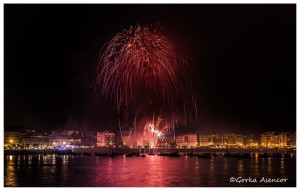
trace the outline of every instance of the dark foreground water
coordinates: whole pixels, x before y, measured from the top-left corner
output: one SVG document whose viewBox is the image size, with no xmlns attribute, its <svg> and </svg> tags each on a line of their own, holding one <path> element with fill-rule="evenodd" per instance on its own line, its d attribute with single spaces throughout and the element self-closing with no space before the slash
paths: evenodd
<svg viewBox="0 0 300 191">
<path fill-rule="evenodd" d="M 209 186 L 214 187 L 223 186 L 256 186 L 262 187 L 269 186 L 275 187 L 290 186 L 296 186 L 296 157 L 286 158 L 259 158 L 257 157 L 249 159 L 225 158 L 222 156 L 217 156 L 211 159 L 182 156 L 178 158 L 160 156 L 134 157 L 130 157 L 120 156 L 112 158 L 108 157 L 83 156 L 31 155 L 23 155 L 15 156 L 5 156 L 4 163 L 4 186 L 36 187 L 34 186 L 57 187 L 63 186 L 72 187 L 205 187 Z M 268 178 L 272 178 L 280 182 L 265 183 Z"/>
</svg>

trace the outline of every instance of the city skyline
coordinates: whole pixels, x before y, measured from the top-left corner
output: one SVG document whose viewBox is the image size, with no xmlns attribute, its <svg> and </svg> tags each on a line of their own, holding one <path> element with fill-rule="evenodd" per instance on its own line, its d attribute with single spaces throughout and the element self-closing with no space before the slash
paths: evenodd
<svg viewBox="0 0 300 191">
<path fill-rule="evenodd" d="M 25 148 L 48 149 L 53 149 L 63 147 L 66 149 L 70 149 L 80 147 L 118 147 L 143 148 L 147 147 L 156 148 L 201 148 L 205 147 L 218 148 L 228 147 L 249 148 L 281 148 L 292 147 L 296 148 L 296 132 L 268 132 L 252 134 L 241 134 L 230 132 L 222 133 L 218 132 L 214 133 L 192 132 L 171 132 L 163 134 L 163 139 L 149 139 L 147 136 L 142 138 L 134 132 L 128 131 L 123 131 L 122 134 L 116 132 L 112 132 L 108 130 L 102 131 L 98 131 L 91 135 L 87 134 L 82 131 L 61 129 L 63 130 L 53 131 L 50 133 L 40 132 L 33 129 L 24 129 L 18 132 L 16 131 L 6 131 L 4 134 L 4 144 L 6 149 L 11 148 L 16 149 Z"/>
</svg>

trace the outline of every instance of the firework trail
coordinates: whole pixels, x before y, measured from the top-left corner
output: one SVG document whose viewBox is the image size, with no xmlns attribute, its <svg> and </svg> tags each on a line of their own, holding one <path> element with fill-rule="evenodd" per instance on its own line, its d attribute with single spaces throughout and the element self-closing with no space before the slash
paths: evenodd
<svg viewBox="0 0 300 191">
<path fill-rule="evenodd" d="M 196 98 L 191 83 L 190 75 L 191 69 L 190 63 L 186 51 L 174 46 L 162 33 L 157 26 L 145 26 L 137 25 L 114 36 L 111 41 L 104 45 L 100 53 L 100 58 L 98 70 L 98 83 L 101 84 L 102 93 L 106 99 L 109 97 L 115 102 L 117 111 L 123 115 L 125 120 L 131 115 L 136 123 L 137 116 L 141 110 L 147 110 L 152 114 L 162 110 L 166 112 L 171 112 L 177 110 L 183 110 L 185 115 L 190 114 L 192 110 L 196 110 Z M 182 106 L 177 106 L 179 102 Z"/>
</svg>

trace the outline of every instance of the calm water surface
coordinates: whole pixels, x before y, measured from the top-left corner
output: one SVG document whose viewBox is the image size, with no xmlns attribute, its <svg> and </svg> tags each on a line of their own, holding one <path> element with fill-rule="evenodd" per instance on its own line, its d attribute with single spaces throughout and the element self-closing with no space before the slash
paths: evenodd
<svg viewBox="0 0 300 191">
<path fill-rule="evenodd" d="M 184 156 L 177 158 L 159 156 L 135 157 L 126 158 L 125 156 L 119 156 L 114 158 L 106 157 L 84 156 L 29 155 L 25 156 L 5 156 L 4 163 L 4 186 L 36 187 L 34 186 L 57 187 L 63 186 L 72 187 L 205 187 L 210 186 L 215 187 L 222 186 L 257 186 L 261 187 L 268 186 L 296 186 L 296 157 L 279 159 L 275 158 L 270 159 L 260 158 L 243 159 L 231 158 L 225 158 L 221 156 L 217 156 L 211 159 L 190 157 Z M 259 183 L 244 183 L 230 182 L 230 177 L 252 178 L 256 178 Z M 287 183 L 267 183 L 259 182 L 262 177 L 267 178 L 287 178 Z"/>
</svg>

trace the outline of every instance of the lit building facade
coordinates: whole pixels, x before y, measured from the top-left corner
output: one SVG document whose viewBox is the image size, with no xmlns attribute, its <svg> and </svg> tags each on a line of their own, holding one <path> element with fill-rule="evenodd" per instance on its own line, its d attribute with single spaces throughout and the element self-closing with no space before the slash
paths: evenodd
<svg viewBox="0 0 300 191">
<path fill-rule="evenodd" d="M 277 144 L 274 146 L 279 147 L 286 147 L 287 145 L 287 141 L 288 137 L 287 133 L 281 133 L 278 135 Z"/>
<path fill-rule="evenodd" d="M 115 146 L 115 134 L 113 133 L 107 132 L 109 131 L 105 131 L 103 132 L 97 132 L 97 147 L 108 146 Z"/>
<path fill-rule="evenodd" d="M 290 136 L 293 134 L 283 133 L 266 132 L 261 135 L 261 146 L 264 147 L 270 147 L 268 148 L 277 147 L 285 147 L 293 145 L 292 143 L 293 141 L 293 136 Z"/>
<path fill-rule="evenodd" d="M 18 132 L 4 132 L 4 144 L 11 144 L 9 145 L 14 144 L 20 144 L 20 133 Z"/>
<path fill-rule="evenodd" d="M 202 147 L 209 146 L 213 145 L 214 139 L 213 135 L 205 134 L 201 135 L 199 135 L 199 146 Z"/>
<path fill-rule="evenodd" d="M 258 136 L 256 136 L 253 134 L 248 134 L 244 135 L 244 147 L 258 147 L 259 145 L 259 141 L 257 137 Z"/>
<path fill-rule="evenodd" d="M 236 134 L 232 133 L 227 133 L 229 134 L 224 134 L 223 140 L 224 138 L 224 144 L 228 146 L 237 146 L 237 140 L 238 136 Z"/>
<path fill-rule="evenodd" d="M 177 146 L 182 147 L 197 147 L 198 144 L 197 139 L 197 134 L 195 133 L 185 133 L 187 134 L 182 134 L 178 136 L 176 136 L 176 142 Z"/>
<path fill-rule="evenodd" d="M 37 130 L 31 129 L 24 129 L 26 130 L 22 130 L 20 134 L 20 145 L 21 143 L 24 147 L 31 148 L 36 148 L 43 149 L 48 147 L 49 145 L 48 134 L 46 133 L 39 133 L 35 131 Z"/>
<path fill-rule="evenodd" d="M 259 146 L 257 137 L 255 135 L 251 134 L 241 135 L 243 134 L 226 133 L 228 134 L 199 134 L 199 146 L 202 147 L 212 146 L 213 147 L 227 146 L 232 147 L 255 147 Z"/>
<path fill-rule="evenodd" d="M 28 148 L 35 148 L 44 149 L 48 147 L 49 146 L 49 142 L 47 137 L 38 137 L 40 138 L 34 137 L 23 137 L 21 140 L 22 145 Z"/>
<path fill-rule="evenodd" d="M 212 137 L 212 142 L 213 146 L 223 146 L 224 144 L 224 138 L 223 134 L 215 134 L 211 135 Z"/>
<path fill-rule="evenodd" d="M 49 142 L 49 146 L 54 147 L 68 147 L 77 146 L 81 145 L 81 139 L 83 138 L 79 131 L 71 130 L 60 130 L 58 131 L 54 131 L 48 136 Z"/>
<path fill-rule="evenodd" d="M 296 147 L 296 133 L 290 133 L 292 134 L 288 134 L 287 137 L 287 147 Z"/>
<path fill-rule="evenodd" d="M 68 145 L 70 145 L 71 141 L 68 137 L 60 137 L 56 136 L 52 136 L 48 138 L 49 142 L 49 145 L 55 147 L 64 147 Z"/>
</svg>

